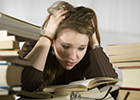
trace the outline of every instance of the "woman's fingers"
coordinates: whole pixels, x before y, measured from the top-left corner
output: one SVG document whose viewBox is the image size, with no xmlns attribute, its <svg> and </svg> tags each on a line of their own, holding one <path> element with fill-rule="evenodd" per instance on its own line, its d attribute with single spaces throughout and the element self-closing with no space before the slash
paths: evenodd
<svg viewBox="0 0 140 100">
<path fill-rule="evenodd" d="M 91 19 L 91 20 L 93 27 L 95 27 L 93 19 Z"/>
<path fill-rule="evenodd" d="M 68 11 L 64 11 L 63 9 L 61 9 L 57 11 L 52 15 L 51 16 L 54 21 L 59 24 L 65 17 L 65 15 L 64 14 Z"/>
<path fill-rule="evenodd" d="M 68 11 L 64 11 L 63 9 L 61 9 L 57 11 L 52 15 L 51 14 L 49 21 L 45 30 L 45 34 L 49 36 L 53 39 L 56 31 L 60 23 L 65 17 L 65 15 L 64 14 Z"/>
<path fill-rule="evenodd" d="M 68 11 L 61 9 L 57 11 L 51 16 L 53 16 L 57 19 L 62 16 Z"/>
</svg>

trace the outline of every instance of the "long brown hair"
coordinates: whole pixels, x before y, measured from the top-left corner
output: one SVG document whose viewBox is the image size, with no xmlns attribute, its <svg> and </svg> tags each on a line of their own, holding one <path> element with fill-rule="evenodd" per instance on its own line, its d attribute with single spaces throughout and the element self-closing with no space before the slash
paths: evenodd
<svg viewBox="0 0 140 100">
<path fill-rule="evenodd" d="M 42 26 L 42 28 L 45 28 L 46 27 L 51 15 L 56 11 L 60 9 L 68 10 L 67 11 L 66 15 L 65 13 L 66 18 L 60 23 L 55 35 L 54 40 L 58 37 L 60 32 L 65 29 L 67 29 L 67 28 L 75 31 L 79 33 L 87 35 L 89 39 L 89 45 L 91 41 L 92 43 L 92 36 L 95 31 L 99 44 L 100 44 L 100 37 L 98 29 L 97 20 L 96 14 L 95 13 L 92 9 L 85 7 L 82 6 L 76 7 L 73 6 L 67 2 L 63 1 L 58 1 L 55 3 L 50 7 L 48 9 L 49 16 L 47 18 L 44 22 Z M 58 69 L 58 66 L 56 69 L 56 66 L 52 66 L 52 64 L 47 64 L 49 65 L 46 65 L 45 73 L 46 73 L 44 80 L 48 82 L 46 83 L 49 84 L 53 81 L 56 76 L 56 73 Z M 91 21 L 91 19 L 92 19 L 93 19 L 94 24 L 94 28 Z M 52 59 L 51 62 L 48 63 L 53 63 L 53 61 Z M 90 49 L 90 46 L 89 47 Z"/>
</svg>

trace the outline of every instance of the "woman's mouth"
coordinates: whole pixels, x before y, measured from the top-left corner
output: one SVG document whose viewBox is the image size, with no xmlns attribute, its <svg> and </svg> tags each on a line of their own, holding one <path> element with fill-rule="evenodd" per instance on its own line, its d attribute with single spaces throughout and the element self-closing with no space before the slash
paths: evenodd
<svg viewBox="0 0 140 100">
<path fill-rule="evenodd" d="M 65 62 L 68 66 L 72 66 L 75 65 L 75 62 L 73 62 L 65 61 Z"/>
</svg>

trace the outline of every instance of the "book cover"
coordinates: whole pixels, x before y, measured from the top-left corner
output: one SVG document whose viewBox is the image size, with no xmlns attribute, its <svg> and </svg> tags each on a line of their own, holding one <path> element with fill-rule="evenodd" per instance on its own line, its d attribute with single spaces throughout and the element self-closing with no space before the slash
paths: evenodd
<svg viewBox="0 0 140 100">
<path fill-rule="evenodd" d="M 5 14 L 1 12 L 0 13 L 0 30 L 8 30 L 9 34 L 15 35 L 17 36 L 17 40 L 19 41 L 32 40 L 38 40 L 40 36 L 40 34 L 43 34 L 44 36 L 44 33 L 40 33 L 43 31 L 44 32 L 42 28 L 41 30 L 41 27 L 30 23 L 19 19 Z"/>
<path fill-rule="evenodd" d="M 139 81 L 140 73 L 140 66 L 130 66 L 126 67 L 119 67 L 117 68 L 121 69 L 123 77 L 123 81 L 121 87 L 124 87 L 131 88 L 129 87 L 134 88 L 140 88 L 140 79 Z"/>
<path fill-rule="evenodd" d="M 130 61 L 118 62 L 114 63 L 116 62 L 112 63 L 113 67 L 122 67 L 135 66 L 139 66 L 140 65 L 140 61 L 139 60 L 137 61 Z"/>
<path fill-rule="evenodd" d="M 19 49 L 0 49 L 0 58 L 7 57 L 19 57 L 23 58 L 23 52 Z"/>
<path fill-rule="evenodd" d="M 112 51 L 123 50 L 123 49 L 127 50 L 128 48 L 128 50 L 132 48 L 135 48 L 140 47 L 140 42 L 134 42 L 136 43 L 131 43 L 119 44 L 115 44 L 107 45 L 106 48 L 107 51 Z"/>
<path fill-rule="evenodd" d="M 12 95 L 0 95 L 0 100 L 15 100 L 15 97 Z"/>
<path fill-rule="evenodd" d="M 127 94 L 128 92 L 129 94 L 128 96 L 127 99 L 125 99 L 126 100 L 140 100 L 140 88 L 139 90 L 130 88 L 129 89 L 127 88 L 121 88 L 119 89 L 119 93 L 118 97 L 119 95 L 119 100 L 123 100 Z"/>
<path fill-rule="evenodd" d="M 0 87 L 4 87 L 7 86 L 5 87 L 10 86 L 17 85 L 21 85 L 21 75 L 23 68 L 21 67 L 13 66 L 15 65 L 4 64 L 2 65 L 1 63 L 0 68 L 0 80 L 1 78 L 0 83 Z"/>
<path fill-rule="evenodd" d="M 0 39 L 0 49 L 19 49 L 19 43 L 17 41 L 9 40 Z"/>
<path fill-rule="evenodd" d="M 4 37 L 8 36 L 8 31 L 6 30 L 0 30 L 0 37 Z"/>
<path fill-rule="evenodd" d="M 140 60 L 140 52 L 135 52 L 130 54 L 126 54 L 118 55 L 110 56 L 110 61 L 114 63 L 114 62 L 118 62 L 131 61 L 136 61 Z"/>
</svg>

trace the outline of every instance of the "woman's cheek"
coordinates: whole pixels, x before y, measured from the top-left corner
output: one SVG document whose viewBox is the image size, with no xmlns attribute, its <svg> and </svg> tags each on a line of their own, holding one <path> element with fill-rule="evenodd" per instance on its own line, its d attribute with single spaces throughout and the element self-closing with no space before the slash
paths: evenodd
<svg viewBox="0 0 140 100">
<path fill-rule="evenodd" d="M 61 50 L 58 51 L 58 55 L 62 58 L 66 58 L 67 56 L 67 52 L 66 51 L 61 49 Z"/>
</svg>

